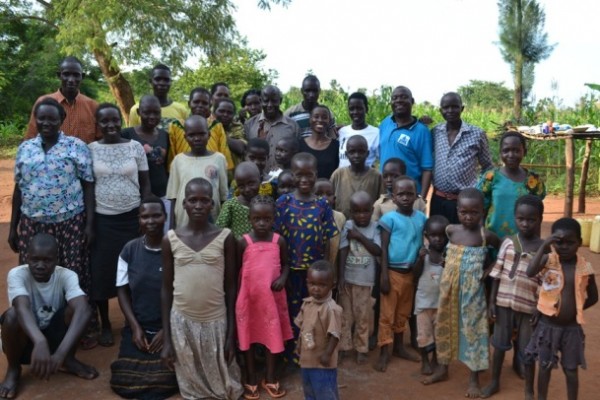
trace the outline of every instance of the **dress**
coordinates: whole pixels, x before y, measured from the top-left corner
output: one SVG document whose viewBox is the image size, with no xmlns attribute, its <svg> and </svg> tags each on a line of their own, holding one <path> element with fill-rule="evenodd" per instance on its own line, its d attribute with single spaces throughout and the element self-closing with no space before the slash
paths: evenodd
<svg viewBox="0 0 600 400">
<path fill-rule="evenodd" d="M 339 163 L 339 142 L 335 139 L 330 142 L 327 148 L 320 150 L 313 149 L 307 144 L 305 139 L 299 141 L 299 152 L 306 152 L 315 156 L 317 160 L 317 177 L 330 179 L 331 176 L 338 167 Z"/>
<path fill-rule="evenodd" d="M 242 235 L 248 245 L 243 254 L 242 267 L 240 273 L 240 288 L 236 303 L 236 315 L 238 339 L 240 350 L 245 351 L 249 349 L 251 344 L 258 343 L 267 347 L 271 353 L 280 353 L 284 351 L 284 342 L 293 338 L 287 306 L 285 289 L 278 292 L 271 289 L 272 282 L 278 278 L 281 273 L 279 240 L 280 236 L 274 232 L 272 242 L 253 242 L 249 234 Z"/>
<path fill-rule="evenodd" d="M 236 240 L 238 240 L 252 229 L 252 226 L 249 220 L 249 208 L 238 201 L 237 197 L 233 197 L 224 203 L 215 224 L 222 228 L 230 228 Z"/>
</svg>

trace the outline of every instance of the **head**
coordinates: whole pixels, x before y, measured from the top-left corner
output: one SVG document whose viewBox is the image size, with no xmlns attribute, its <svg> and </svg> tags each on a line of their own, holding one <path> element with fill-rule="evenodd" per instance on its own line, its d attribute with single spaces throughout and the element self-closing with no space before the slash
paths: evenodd
<svg viewBox="0 0 600 400">
<path fill-rule="evenodd" d="M 333 186 L 330 180 L 326 178 L 318 178 L 315 183 L 314 190 L 316 196 L 324 197 L 332 208 L 335 207 L 335 202 L 336 198 Z"/>
<path fill-rule="evenodd" d="M 349 138 L 346 145 L 346 155 L 352 167 L 364 168 L 369 152 L 367 140 L 361 135 L 354 135 Z"/>
<path fill-rule="evenodd" d="M 254 197 L 258 195 L 261 181 L 261 174 L 256 164 L 249 161 L 244 161 L 237 166 L 234 173 L 234 178 L 236 182 L 237 188 L 241 196 L 249 203 Z"/>
<path fill-rule="evenodd" d="M 525 195 L 518 198 L 515 204 L 514 212 L 515 220 L 519 233 L 526 238 L 531 238 L 539 235 L 541 224 L 543 219 L 544 207 L 543 201 L 539 197 L 532 195 Z"/>
<path fill-rule="evenodd" d="M 370 195 L 370 194 L 365 191 L 359 191 L 354 193 L 353 193 L 350 199 L 350 214 L 351 218 L 358 227 L 364 227 L 368 226 L 371 220 L 372 215 L 373 211 L 373 200 Z"/>
<path fill-rule="evenodd" d="M 574 218 L 560 218 L 552 224 L 551 231 L 552 235 L 556 238 L 553 244 L 555 250 L 559 257 L 560 261 L 571 261 L 577 258 L 577 249 L 582 245 L 581 232 L 581 226 Z"/>
<path fill-rule="evenodd" d="M 61 83 L 60 90 L 63 95 L 69 99 L 75 98 L 79 92 L 80 85 L 85 75 L 83 72 L 83 67 L 81 62 L 76 57 L 68 56 L 61 61 L 57 72 L 57 76 Z"/>
<path fill-rule="evenodd" d="M 213 112 L 215 116 L 223 125 L 226 130 L 230 127 L 233 122 L 236 111 L 235 103 L 231 99 L 227 98 L 223 98 L 215 101 L 213 108 Z"/>
<path fill-rule="evenodd" d="M 214 206 L 213 195 L 213 188 L 209 181 L 203 178 L 193 178 L 186 184 L 184 193 L 183 206 L 190 220 L 203 221 L 207 221 Z"/>
<path fill-rule="evenodd" d="M 317 177 L 317 160 L 313 154 L 302 152 L 294 155 L 291 162 L 291 168 L 294 180 L 294 185 L 297 191 L 303 195 L 307 195 L 311 194 L 314 188 Z"/>
<path fill-rule="evenodd" d="M 210 90 L 211 98 L 211 103 L 214 104 L 219 100 L 230 97 L 230 93 L 229 86 L 224 82 L 217 82 L 212 85 Z"/>
<path fill-rule="evenodd" d="M 241 106 L 249 113 L 250 117 L 255 115 L 260 114 L 262 108 L 261 101 L 261 92 L 256 89 L 248 89 L 243 95 L 241 101 Z"/>
<path fill-rule="evenodd" d="M 36 123 L 37 129 L 44 142 L 49 141 L 53 141 L 57 139 L 62 123 L 66 117 L 66 113 L 63 107 L 54 98 L 46 97 L 36 104 L 34 108 L 34 116 Z"/>
<path fill-rule="evenodd" d="M 137 112 L 140 117 L 141 125 L 147 129 L 153 129 L 157 127 L 161 121 L 161 107 L 159 99 L 155 96 L 151 95 L 144 95 L 140 100 L 139 106 Z"/>
<path fill-rule="evenodd" d="M 207 118 L 210 116 L 210 92 L 204 88 L 200 87 L 195 87 L 190 93 L 188 101 L 188 105 L 191 111 L 192 115 L 198 115 Z"/>
<path fill-rule="evenodd" d="M 484 198 L 482 192 L 475 188 L 462 189 L 458 196 L 457 203 L 457 210 L 459 222 L 467 229 L 475 229 L 479 228 L 484 214 Z"/>
<path fill-rule="evenodd" d="M 158 236 L 162 237 L 164 226 L 166 219 L 166 210 L 163 202 L 158 196 L 149 196 L 142 199 L 139 209 L 139 222 L 142 233 L 151 236 Z"/>
<path fill-rule="evenodd" d="M 349 115 L 352 121 L 352 126 L 357 127 L 364 127 L 366 123 L 365 121 L 368 110 L 368 100 L 365 94 L 361 92 L 355 92 L 349 96 L 347 105 Z"/>
<path fill-rule="evenodd" d="M 406 174 L 406 166 L 403 160 L 396 158 L 389 158 L 384 164 L 382 172 L 382 178 L 383 178 L 387 193 L 393 193 L 393 182 L 401 176 Z"/>
<path fill-rule="evenodd" d="M 120 109 L 115 105 L 111 103 L 103 103 L 98 106 L 95 115 L 96 119 L 96 123 L 103 136 L 105 142 L 110 143 L 115 143 L 119 142 L 121 137 L 120 135 L 122 123 L 122 119 Z"/>
<path fill-rule="evenodd" d="M 261 94 L 261 98 L 262 110 L 266 119 L 269 120 L 274 120 L 280 116 L 281 112 L 280 107 L 282 99 L 282 94 L 279 88 L 275 86 L 271 85 L 267 85 L 262 89 Z"/>
<path fill-rule="evenodd" d="M 45 233 L 37 233 L 31 240 L 28 251 L 27 261 L 30 273 L 36 282 L 48 282 L 50 279 L 56 267 L 58 260 L 58 245 L 53 235 Z"/>
<path fill-rule="evenodd" d="M 246 153 L 246 161 L 249 161 L 255 164 L 258 168 L 262 177 L 266 167 L 267 161 L 269 157 L 270 147 L 267 141 L 263 139 L 257 138 L 253 138 L 248 141 Z"/>
<path fill-rule="evenodd" d="M 153 67 L 150 76 L 150 83 L 152 87 L 154 95 L 160 98 L 167 96 L 171 86 L 171 72 L 168 66 L 162 64 L 158 64 Z"/>
<path fill-rule="evenodd" d="M 411 90 L 404 86 L 398 86 L 393 90 L 391 98 L 391 105 L 393 114 L 397 118 L 403 118 L 410 117 L 412 113 L 412 107 L 414 104 L 414 99 Z"/>
<path fill-rule="evenodd" d="M 207 122 L 204 117 L 197 115 L 192 115 L 186 119 L 184 124 L 185 134 L 185 138 L 193 153 L 205 153 L 210 135 Z"/>
<path fill-rule="evenodd" d="M 276 143 L 275 150 L 275 159 L 276 163 L 284 168 L 289 167 L 292 157 L 297 153 L 299 149 L 299 145 L 298 141 L 295 137 L 287 136 L 282 138 Z"/>
<path fill-rule="evenodd" d="M 440 112 L 445 120 L 450 123 L 455 123 L 461 120 L 461 114 L 464 109 L 463 103 L 461 98 L 459 94 L 454 92 L 450 92 L 443 95 L 441 99 L 440 106 Z"/>
<path fill-rule="evenodd" d="M 284 194 L 290 193 L 295 190 L 294 177 L 291 170 L 287 169 L 281 172 L 278 177 L 277 186 L 277 196 L 281 196 Z"/>
<path fill-rule="evenodd" d="M 333 287 L 334 280 L 333 267 L 327 260 L 319 260 L 312 264 L 307 271 L 307 284 L 309 295 L 318 300 L 326 299 L 330 294 Z"/>
<path fill-rule="evenodd" d="M 319 96 L 321 91 L 319 79 L 314 75 L 307 75 L 303 80 L 301 88 L 301 92 L 303 96 L 303 105 L 306 110 L 311 111 L 318 103 Z"/>
<path fill-rule="evenodd" d="M 329 127 L 331 124 L 331 114 L 329 108 L 323 105 L 316 105 L 312 110 L 310 114 L 310 127 L 312 132 L 319 135 L 325 135 L 328 131 Z"/>
<path fill-rule="evenodd" d="M 507 131 L 501 136 L 500 143 L 500 156 L 502 161 L 507 168 L 518 168 L 527 152 L 526 141 L 525 137 L 517 131 Z"/>
<path fill-rule="evenodd" d="M 417 197 L 417 184 L 413 179 L 405 175 L 403 175 L 396 179 L 393 184 L 393 200 L 401 213 L 407 215 L 411 215 L 413 211 L 413 205 Z"/>
<path fill-rule="evenodd" d="M 253 230 L 257 236 L 262 237 L 268 236 L 273 230 L 273 226 L 275 218 L 276 209 L 274 200 L 271 196 L 257 195 L 252 200 L 250 204 L 249 215 L 250 222 Z"/>
<path fill-rule="evenodd" d="M 448 241 L 446 233 L 446 227 L 450 224 L 447 218 L 441 215 L 434 215 L 429 218 L 426 222 L 424 229 L 424 234 L 427 239 L 429 244 L 429 248 L 439 252 L 443 251 Z"/>
</svg>

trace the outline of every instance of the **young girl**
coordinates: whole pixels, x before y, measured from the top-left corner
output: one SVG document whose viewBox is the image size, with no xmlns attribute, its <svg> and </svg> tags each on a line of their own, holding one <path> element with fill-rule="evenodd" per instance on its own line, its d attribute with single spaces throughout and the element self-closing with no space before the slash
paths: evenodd
<svg viewBox="0 0 600 400">
<path fill-rule="evenodd" d="M 300 141 L 299 151 L 309 153 L 315 156 L 317 160 L 317 177 L 329 179 L 334 171 L 338 168 L 339 162 L 339 143 L 337 139 L 332 139 L 327 136 L 329 127 L 331 122 L 331 112 L 326 106 L 318 105 L 311 111 L 310 118 L 311 135 Z"/>
<path fill-rule="evenodd" d="M 234 307 L 236 291 L 235 240 L 229 229 L 221 229 L 210 223 L 209 218 L 213 205 L 212 185 L 205 178 L 194 178 L 185 185 L 183 204 L 190 220 L 176 230 L 170 230 L 162 240 L 163 263 L 163 284 L 161 292 L 162 322 L 164 335 L 161 356 L 166 365 L 175 370 L 181 395 L 186 399 L 208 398 L 215 399 L 237 400 L 243 392 L 240 380 L 240 372 L 235 359 L 235 322 Z"/>
<path fill-rule="evenodd" d="M 448 376 L 448 365 L 453 358 L 462 361 L 471 371 L 468 388 L 465 397 L 476 398 L 480 397 L 479 372 L 488 368 L 489 359 L 488 338 L 488 326 L 484 288 L 482 280 L 488 250 L 487 245 L 498 249 L 499 241 L 498 236 L 480 226 L 483 215 L 483 195 L 476 188 L 468 188 L 460 192 L 457 202 L 458 215 L 461 225 L 449 225 L 446 230 L 449 240 L 443 273 L 441 277 L 437 324 L 435 329 L 436 347 L 439 366 L 432 376 L 422 382 L 428 384 L 446 380 Z"/>
<path fill-rule="evenodd" d="M 519 197 L 528 194 L 535 195 L 543 199 L 546 192 L 544 183 L 537 174 L 520 166 L 522 160 L 527 153 L 526 140 L 521 134 L 515 131 L 506 131 L 500 139 L 500 156 L 504 166 L 485 172 L 478 182 L 477 187 L 484 195 L 485 227 L 493 232 L 501 238 L 518 233 L 514 217 L 514 206 Z"/>
<path fill-rule="evenodd" d="M 240 288 L 236 304 L 236 315 L 238 338 L 240 350 L 245 352 L 246 370 L 247 371 L 244 397 L 250 400 L 259 398 L 255 365 L 255 344 L 263 344 L 266 348 L 266 376 L 261 385 L 273 399 L 282 397 L 287 393 L 279 385 L 275 377 L 276 354 L 284 351 L 284 342 L 293 338 L 284 288 L 289 272 L 286 243 L 282 237 L 272 231 L 275 214 L 275 204 L 271 196 L 257 196 L 252 199 L 250 207 L 250 222 L 253 229 L 238 241 L 238 265 L 241 265 L 240 274 Z"/>
</svg>

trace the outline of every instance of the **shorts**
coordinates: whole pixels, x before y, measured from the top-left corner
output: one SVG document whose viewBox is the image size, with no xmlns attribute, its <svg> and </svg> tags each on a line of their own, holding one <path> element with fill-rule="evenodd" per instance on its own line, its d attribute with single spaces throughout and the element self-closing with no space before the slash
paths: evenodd
<svg viewBox="0 0 600 400">
<path fill-rule="evenodd" d="M 524 356 L 525 350 L 532 336 L 533 329 L 531 323 L 532 314 L 515 311 L 510 308 L 497 306 L 496 309 L 496 319 L 493 334 L 491 340 L 491 344 L 497 349 L 501 351 L 509 351 L 512 347 L 513 334 L 516 329 L 516 348 L 517 356 L 520 361 L 524 361 Z"/>
<path fill-rule="evenodd" d="M 301 368 L 302 386 L 305 400 L 339 400 L 338 386 L 337 381 L 337 368 Z"/>
<path fill-rule="evenodd" d="M 435 328 L 435 322 L 437 315 L 437 309 L 424 309 L 416 315 L 417 329 L 417 341 L 419 348 L 423 349 L 429 352 L 433 351 L 435 348 L 435 338 L 434 334 Z"/>
<path fill-rule="evenodd" d="M 531 364 L 538 360 L 541 368 L 549 369 L 557 367 L 559 359 L 558 353 L 560 352 L 560 361 L 563 368 L 567 370 L 573 370 L 580 366 L 585 370 L 586 366 L 584 354 L 585 336 L 580 324 L 575 323 L 567 326 L 556 325 L 548 321 L 546 318 L 542 317 L 533 333 L 530 341 L 525 350 L 525 360 L 527 364 Z"/>
</svg>

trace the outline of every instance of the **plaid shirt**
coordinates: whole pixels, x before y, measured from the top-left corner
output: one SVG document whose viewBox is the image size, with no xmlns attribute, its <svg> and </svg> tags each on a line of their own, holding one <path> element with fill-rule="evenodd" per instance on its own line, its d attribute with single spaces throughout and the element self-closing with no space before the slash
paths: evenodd
<svg viewBox="0 0 600 400">
<path fill-rule="evenodd" d="M 461 128 L 451 146 L 448 141 L 448 135 L 446 123 L 438 125 L 432 130 L 434 151 L 434 159 L 433 186 L 440 191 L 451 193 L 457 193 L 466 188 L 475 186 L 478 176 L 477 163 L 481 168 L 481 172 L 493 167 L 486 134 L 482 129 L 462 121 Z"/>
</svg>

